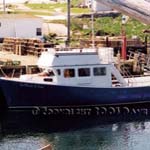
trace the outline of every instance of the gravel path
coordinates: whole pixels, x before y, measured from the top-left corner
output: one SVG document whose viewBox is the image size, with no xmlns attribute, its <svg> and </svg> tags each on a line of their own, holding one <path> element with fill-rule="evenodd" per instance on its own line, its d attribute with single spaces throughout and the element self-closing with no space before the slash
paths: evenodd
<svg viewBox="0 0 150 150">
<path fill-rule="evenodd" d="M 46 34 L 51 33 L 55 33 L 59 36 L 66 36 L 67 34 L 67 27 L 66 26 L 62 24 L 50 23 L 44 23 L 43 26 L 43 33 Z"/>
</svg>

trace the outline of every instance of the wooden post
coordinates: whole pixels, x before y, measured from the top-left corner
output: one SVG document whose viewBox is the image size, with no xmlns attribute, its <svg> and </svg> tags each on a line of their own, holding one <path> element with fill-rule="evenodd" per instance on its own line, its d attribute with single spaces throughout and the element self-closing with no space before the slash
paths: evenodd
<svg viewBox="0 0 150 150">
<path fill-rule="evenodd" d="M 120 70 L 121 63 L 120 56 L 120 52 L 118 50 L 117 57 L 117 67 L 120 72 L 121 68 Z"/>
<path fill-rule="evenodd" d="M 18 54 L 18 44 L 16 44 L 15 47 L 15 54 Z"/>
<path fill-rule="evenodd" d="M 21 44 L 19 44 L 18 47 L 18 55 L 19 55 L 23 54 L 21 52 Z"/>
<path fill-rule="evenodd" d="M 44 148 L 38 149 L 41 150 L 52 150 L 52 147 L 49 143 L 49 145 L 42 147 Z"/>
</svg>

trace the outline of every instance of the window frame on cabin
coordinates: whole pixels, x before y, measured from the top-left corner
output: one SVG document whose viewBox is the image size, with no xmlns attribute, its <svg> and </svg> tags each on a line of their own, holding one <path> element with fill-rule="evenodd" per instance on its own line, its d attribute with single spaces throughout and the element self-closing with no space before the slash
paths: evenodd
<svg viewBox="0 0 150 150">
<path fill-rule="evenodd" d="M 90 70 L 92 69 L 88 68 L 78 68 L 78 77 L 90 77 L 91 75 L 91 71 Z"/>
<path fill-rule="evenodd" d="M 61 76 L 61 69 L 56 69 L 57 75 L 60 76 Z"/>
<path fill-rule="evenodd" d="M 36 36 L 42 36 L 42 28 L 36 28 Z"/>
<path fill-rule="evenodd" d="M 65 68 L 63 72 L 64 78 L 74 78 L 75 76 L 75 69 L 73 68 L 66 68 L 66 70 Z"/>
<path fill-rule="evenodd" d="M 93 75 L 96 76 L 106 76 L 107 75 L 107 71 L 106 67 L 94 67 L 93 70 Z"/>
</svg>

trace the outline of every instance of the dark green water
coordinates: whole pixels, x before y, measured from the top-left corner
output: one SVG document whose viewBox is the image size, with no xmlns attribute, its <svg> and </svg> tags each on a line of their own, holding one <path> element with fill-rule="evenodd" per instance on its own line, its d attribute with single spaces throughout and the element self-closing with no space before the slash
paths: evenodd
<svg viewBox="0 0 150 150">
<path fill-rule="evenodd" d="M 36 150 L 48 144 L 52 145 L 54 150 L 144 150 L 150 150 L 150 122 L 148 119 L 147 121 L 139 120 L 138 121 L 133 118 L 130 122 L 126 121 L 118 121 L 114 123 L 112 120 L 104 123 L 103 120 L 99 122 L 100 118 L 92 119 L 92 120 L 88 119 L 82 120 L 71 120 L 69 123 L 65 120 L 58 121 L 56 122 L 50 121 L 52 125 L 48 125 L 44 122 L 42 127 L 46 126 L 44 131 L 37 130 L 33 132 L 33 128 L 27 131 L 22 128 L 16 131 L 16 124 L 9 130 L 5 129 L 5 132 L 1 132 L 0 141 L 0 150 Z M 30 129 L 30 124 L 27 128 L 26 124 L 26 128 Z M 37 127 L 34 123 L 35 129 Z M 64 126 L 66 128 L 63 130 Z M 53 127 L 58 126 L 55 128 Z"/>
</svg>

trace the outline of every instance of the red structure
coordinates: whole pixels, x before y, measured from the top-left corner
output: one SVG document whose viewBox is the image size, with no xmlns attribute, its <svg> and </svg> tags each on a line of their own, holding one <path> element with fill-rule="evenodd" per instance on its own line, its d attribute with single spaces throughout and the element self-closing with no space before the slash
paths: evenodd
<svg viewBox="0 0 150 150">
<path fill-rule="evenodd" d="M 121 55 L 122 59 L 126 60 L 126 54 L 127 56 L 126 51 L 127 43 L 126 39 L 126 35 L 122 35 L 122 46 Z"/>
</svg>

